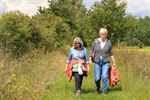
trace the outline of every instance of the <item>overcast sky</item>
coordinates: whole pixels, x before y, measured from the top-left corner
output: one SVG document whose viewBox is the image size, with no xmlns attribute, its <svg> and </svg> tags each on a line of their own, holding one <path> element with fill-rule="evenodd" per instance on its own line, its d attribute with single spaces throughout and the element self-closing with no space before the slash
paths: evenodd
<svg viewBox="0 0 150 100">
<path fill-rule="evenodd" d="M 37 10 L 38 5 L 39 6 L 43 6 L 47 7 L 48 6 L 47 1 L 48 0 L 0 0 L 0 13 L 1 13 L 13 10 L 18 10 L 22 12 L 31 16 L 32 15 L 36 14 Z M 125 0 L 123 1 L 127 1 L 127 11 L 125 12 L 130 13 L 137 16 L 150 16 L 150 0 Z M 102 0 L 84 0 L 84 3 L 88 9 L 95 3 L 93 2 L 99 1 L 99 2 Z"/>
</svg>

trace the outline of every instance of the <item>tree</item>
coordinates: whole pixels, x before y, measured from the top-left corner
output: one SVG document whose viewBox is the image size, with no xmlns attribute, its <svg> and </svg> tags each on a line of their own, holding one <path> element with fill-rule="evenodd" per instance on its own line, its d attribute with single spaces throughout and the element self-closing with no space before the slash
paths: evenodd
<svg viewBox="0 0 150 100">
<path fill-rule="evenodd" d="M 59 48 L 64 46 L 69 42 L 67 41 L 72 41 L 69 39 L 73 39 L 69 37 L 71 37 L 70 27 L 65 23 L 64 22 L 62 19 L 62 18 L 59 17 L 50 12 L 46 13 L 47 12 L 39 14 L 38 15 L 33 17 L 33 21 L 35 24 L 35 26 L 42 39 L 40 42 L 40 46 L 43 47 L 44 47 L 45 51 L 51 51 L 53 49 Z"/>
<path fill-rule="evenodd" d="M 127 30 L 124 39 L 126 42 L 128 46 L 137 46 L 141 47 L 145 45 L 149 45 L 150 38 L 149 23 L 150 21 L 148 17 L 142 18 L 138 18 L 131 15 L 127 15 L 125 19 L 126 19 L 126 26 L 125 30 Z"/>
<path fill-rule="evenodd" d="M 139 24 L 140 32 L 139 37 L 144 45 L 149 46 L 150 46 L 150 17 L 147 16 L 143 18 L 139 18 Z M 141 35 L 142 35 L 142 36 L 141 37 Z"/>
<path fill-rule="evenodd" d="M 84 1 L 82 0 L 50 0 L 49 2 L 49 6 L 46 10 L 46 8 L 41 8 L 39 9 L 39 13 L 43 13 L 50 12 L 57 16 L 58 16 L 63 19 L 63 20 L 70 28 L 71 34 L 72 32 L 73 37 L 78 36 L 83 37 L 82 31 L 83 29 L 82 30 L 82 26 L 81 22 L 84 17 L 86 14 L 86 9 L 82 2 Z"/>
<path fill-rule="evenodd" d="M 95 3 L 95 5 L 93 7 L 88 13 L 89 18 L 91 25 L 90 25 L 92 29 L 92 33 L 86 33 L 92 35 L 92 39 L 98 37 L 99 30 L 101 27 L 105 27 L 108 29 L 109 35 L 108 33 L 108 38 L 110 38 L 111 39 L 113 43 L 117 43 L 117 41 L 118 39 L 123 40 L 123 38 L 125 34 L 124 28 L 125 24 L 124 25 L 125 21 L 124 19 L 125 15 L 126 2 L 118 3 L 117 0 L 102 0 L 102 1 L 98 3 L 99 2 Z"/>
</svg>

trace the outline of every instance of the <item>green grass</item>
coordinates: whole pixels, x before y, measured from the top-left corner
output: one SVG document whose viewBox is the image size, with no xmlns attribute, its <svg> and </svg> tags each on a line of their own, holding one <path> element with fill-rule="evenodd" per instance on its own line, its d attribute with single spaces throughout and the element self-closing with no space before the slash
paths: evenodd
<svg viewBox="0 0 150 100">
<path fill-rule="evenodd" d="M 149 96 L 150 94 L 149 90 L 150 88 L 144 85 L 147 85 L 141 80 L 136 77 L 131 76 L 127 74 L 126 75 L 126 71 L 125 66 L 120 66 L 123 67 L 118 69 L 122 69 L 121 72 L 121 80 L 118 86 L 114 87 L 115 88 L 110 88 L 110 91 L 108 95 L 101 94 L 97 95 L 95 90 L 95 86 L 93 76 L 93 70 L 90 72 L 88 77 L 86 78 L 84 78 L 82 89 L 82 93 L 81 96 L 77 97 L 75 94 L 74 79 L 69 83 L 66 78 L 66 77 L 63 72 L 61 76 L 62 78 L 56 82 L 56 84 L 48 87 L 51 87 L 46 90 L 46 94 L 42 97 L 42 100 L 60 100 L 63 98 L 67 100 L 103 100 L 149 100 L 150 98 Z"/>
<path fill-rule="evenodd" d="M 103 93 L 98 94 L 96 93 L 95 88 L 93 69 L 93 64 L 91 65 L 91 69 L 88 75 L 88 77 L 84 77 L 83 83 L 82 86 L 82 93 L 79 97 L 75 95 L 75 90 L 74 77 L 71 82 L 68 82 L 68 78 L 66 76 L 64 71 L 66 55 L 63 54 L 59 52 L 48 54 L 44 54 L 38 51 L 30 53 L 23 57 L 18 60 L 14 60 L 12 59 L 8 56 L 1 56 L 0 63 L 1 61 L 0 70 L 0 100 L 15 100 L 13 99 L 20 100 L 64 100 L 62 99 L 69 100 L 150 100 L 150 89 L 149 82 L 150 82 L 149 78 L 150 74 L 146 69 L 148 69 L 150 64 L 149 59 L 150 58 L 149 53 L 134 51 L 136 50 L 132 50 L 118 49 L 120 50 L 115 50 L 115 55 L 117 63 L 117 66 L 121 75 L 121 80 L 117 86 L 113 88 L 109 87 L 109 94 L 107 95 L 101 94 Z"/>
<path fill-rule="evenodd" d="M 131 66 L 127 63 L 124 63 L 122 59 L 122 62 L 120 57 L 119 59 L 119 56 L 123 57 L 126 55 L 121 55 L 122 52 L 127 53 L 126 51 L 122 51 L 118 53 L 117 52 L 119 51 L 116 51 L 117 57 L 118 57 L 117 62 L 118 68 L 121 74 L 121 80 L 117 87 L 111 88 L 110 86 L 110 91 L 108 95 L 101 94 L 97 95 L 95 89 L 94 79 L 93 72 L 93 66 L 92 64 L 90 72 L 88 76 L 89 77 L 85 77 L 83 83 L 81 96 L 77 97 L 75 94 L 75 90 L 74 79 L 69 83 L 67 80 L 67 79 L 64 72 L 61 73 L 61 79 L 59 80 L 57 80 L 56 84 L 52 86 L 54 88 L 52 89 L 48 89 L 47 88 L 46 93 L 42 98 L 42 100 L 47 100 L 51 99 L 55 100 L 59 100 L 63 98 L 67 100 L 148 100 L 150 99 L 149 94 L 150 96 L 150 87 L 147 82 L 138 75 L 136 74 L 141 72 L 132 72 L 133 68 L 135 68 L 136 67 L 131 68 L 127 68 Z M 128 59 L 126 60 L 130 60 L 132 59 Z M 135 53 L 137 52 L 132 52 Z M 132 58 L 132 55 L 131 56 Z"/>
<path fill-rule="evenodd" d="M 121 49 L 115 48 L 115 50 L 126 50 L 132 52 L 138 52 L 143 53 L 150 54 L 150 47 L 145 47 L 141 48 L 135 47 L 127 47 L 123 48 L 119 48 Z"/>
</svg>

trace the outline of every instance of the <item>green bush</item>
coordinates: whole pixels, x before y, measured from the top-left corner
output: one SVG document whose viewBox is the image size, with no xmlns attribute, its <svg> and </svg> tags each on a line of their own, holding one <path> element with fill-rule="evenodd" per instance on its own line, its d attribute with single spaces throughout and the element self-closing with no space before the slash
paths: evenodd
<svg viewBox="0 0 150 100">
<path fill-rule="evenodd" d="M 10 13 L 3 14 L 0 19 L 0 31 L 1 29 L 0 34 L 1 40 L 3 41 L 2 43 L 12 54 L 16 56 L 20 56 L 24 54 L 28 51 L 28 46 L 29 38 L 32 37 L 32 31 L 31 27 L 32 23 L 31 18 L 19 12 L 8 12 Z"/>
</svg>

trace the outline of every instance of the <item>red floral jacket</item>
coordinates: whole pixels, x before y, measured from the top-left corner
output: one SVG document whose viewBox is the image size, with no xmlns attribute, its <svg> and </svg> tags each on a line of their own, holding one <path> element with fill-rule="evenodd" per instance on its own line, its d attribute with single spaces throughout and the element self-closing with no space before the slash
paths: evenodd
<svg viewBox="0 0 150 100">
<path fill-rule="evenodd" d="M 66 71 L 66 74 L 69 79 L 69 83 L 71 80 L 73 75 L 72 74 L 72 69 L 74 64 L 76 64 L 80 63 L 84 65 L 83 71 L 83 75 L 86 76 L 87 76 L 87 68 L 86 64 L 84 60 L 76 60 L 72 59 L 69 63 Z"/>
<path fill-rule="evenodd" d="M 120 80 L 120 76 L 119 71 L 118 71 L 116 66 L 112 66 L 110 69 L 109 78 L 109 84 L 112 88 L 113 87 L 118 84 L 118 83 Z"/>
</svg>

